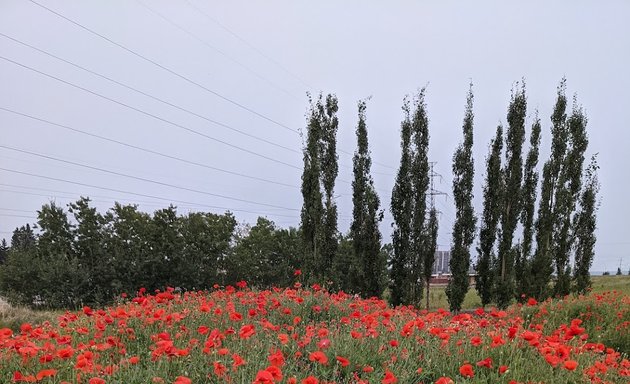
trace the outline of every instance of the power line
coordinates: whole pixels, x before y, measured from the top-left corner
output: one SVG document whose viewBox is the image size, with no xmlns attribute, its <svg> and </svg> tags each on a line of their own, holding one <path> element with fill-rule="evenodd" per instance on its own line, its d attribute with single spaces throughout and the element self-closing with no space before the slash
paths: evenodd
<svg viewBox="0 0 630 384">
<path fill-rule="evenodd" d="M 120 193 L 133 195 L 176 203 L 181 203 L 193 205 L 206 206 L 219 209 L 225 209 L 224 207 L 212 206 L 203 204 L 193 203 L 186 201 L 163 198 L 158 196 L 122 190 L 113 188 L 97 186 L 95 185 L 68 180 L 37 174 L 0 167 L 1 171 L 24 175 L 43 179 L 61 182 L 86 187 L 110 191 Z M 253 211 L 239 210 L 234 209 L 234 211 L 238 211 L 252 213 L 258 213 Z M 294 217 L 288 215 L 285 217 Z M 273 215 L 282 216 L 277 214 Z"/>
<path fill-rule="evenodd" d="M 88 32 L 103 39 L 133 55 L 158 67 L 183 80 L 200 88 L 234 105 L 255 115 L 280 127 L 293 132 L 299 134 L 299 131 L 275 120 L 219 93 L 155 61 L 97 32 L 87 27 L 82 24 L 71 19 L 58 12 L 39 3 L 33 0 L 27 0 L 32 3 L 46 10 Z M 397 168 L 378 162 L 374 161 L 374 164 L 393 169 Z M 352 156 L 352 153 L 340 149 L 339 152 L 347 155 Z"/>
<path fill-rule="evenodd" d="M 199 208 L 206 208 L 219 209 L 229 211 L 251 213 L 261 215 L 268 215 L 282 217 L 294 218 L 294 215 L 286 215 L 264 212 L 236 209 L 211 205 L 207 205 L 199 203 L 184 203 L 177 207 L 190 210 L 199 210 Z M 93 202 L 109 203 L 114 202 L 127 202 L 127 204 L 141 204 L 149 206 L 162 207 L 164 206 L 154 201 L 152 202 L 133 200 L 122 198 L 105 197 L 97 195 L 90 195 L 89 200 Z M 74 201 L 76 197 L 71 197 L 52 195 L 41 194 L 30 192 L 9 190 L 7 189 L 0 189 L 0 192 L 17 193 L 15 194 L 38 196 L 63 200 L 69 200 Z M 46 189 L 30 187 L 8 185 L 18 188 L 41 190 L 46 190 Z M 94 199 L 91 197 L 100 197 L 110 200 Z M 61 193 L 74 194 L 70 192 L 59 191 Z M 170 202 L 170 199 L 162 199 Z M 8 184 L 0 184 L 1 185 L 6 185 Z"/>
<path fill-rule="evenodd" d="M 130 105 L 103 95 L 91 90 L 69 82 L 31 67 L 0 55 L 0 59 L 7 61 L 21 67 L 58 81 L 109 101 L 160 121 L 214 141 L 221 143 L 225 145 L 256 156 L 296 169 L 302 169 L 294 165 L 282 161 L 238 146 L 217 138 L 208 135 L 182 125 L 163 118 Z"/>
<path fill-rule="evenodd" d="M 217 92 L 155 61 L 93 30 L 67 17 L 60 13 L 33 0 L 27 0 L 32 3 L 67 21 L 84 30 L 107 41 L 112 44 L 141 59 L 152 64 L 173 75 L 214 95 L 240 108 L 253 114 L 282 128 L 295 132 L 298 132 L 296 130 L 248 107 Z"/>
<path fill-rule="evenodd" d="M 268 79 L 226 53 L 206 41 L 195 34 L 154 9 L 140 0 L 136 0 L 136 2 L 169 24 L 185 33 L 200 43 L 218 53 L 226 58 L 267 83 L 274 88 L 284 93 L 294 99 L 298 99 L 296 96 L 283 88 L 278 86 Z"/>
<path fill-rule="evenodd" d="M 4 145 L 0 145 L 0 148 L 8 149 L 9 150 L 63 163 L 70 164 L 75 166 L 123 177 L 154 184 L 187 191 L 230 200 L 248 203 L 263 206 L 293 211 L 300 211 L 297 209 L 284 207 L 276 205 L 251 201 L 251 200 L 242 199 L 210 192 L 191 188 L 183 187 L 168 183 L 158 181 L 137 176 L 130 175 L 106 169 L 88 165 L 66 160 L 43 154 Z"/>
<path fill-rule="evenodd" d="M 88 132 L 65 125 L 56 123 L 49 120 L 24 113 L 0 106 L 0 110 L 8 112 L 61 128 L 77 133 L 127 147 L 155 155 L 189 164 L 237 176 L 292 188 L 299 188 L 297 186 L 280 182 L 254 176 L 244 174 L 188 160 L 149 149 L 124 142 Z"/>
<path fill-rule="evenodd" d="M 22 218 L 37 219 L 37 217 L 31 216 L 22 215 L 12 214 L 4 214 L 0 213 L 0 216 L 5 217 L 11 217 Z"/>
<path fill-rule="evenodd" d="M 301 154 L 301 152 L 290 147 L 285 146 L 258 136 L 249 133 L 213 119 L 190 110 L 150 94 L 131 86 L 72 62 L 42 49 L 0 32 L 0 35 L 14 42 L 22 45 L 65 63 L 86 72 L 99 77 L 113 83 L 137 93 L 174 108 L 214 124 L 238 133 L 245 136 L 271 145 L 291 152 Z"/>
<path fill-rule="evenodd" d="M 308 88 L 314 89 L 311 86 L 298 76 L 289 70 L 277 61 L 272 58 L 253 45 L 220 22 L 216 19 L 212 17 L 198 7 L 187 0 L 184 0 L 189 6 L 194 9 L 199 13 L 216 24 L 221 28 L 240 41 L 256 52 L 260 55 L 280 68 L 285 72 L 297 80 L 303 85 Z"/>
<path fill-rule="evenodd" d="M 6 208 L 0 208 L 0 210 L 10 211 L 17 212 L 31 213 L 33 211 L 27 210 L 18 209 Z"/>
</svg>

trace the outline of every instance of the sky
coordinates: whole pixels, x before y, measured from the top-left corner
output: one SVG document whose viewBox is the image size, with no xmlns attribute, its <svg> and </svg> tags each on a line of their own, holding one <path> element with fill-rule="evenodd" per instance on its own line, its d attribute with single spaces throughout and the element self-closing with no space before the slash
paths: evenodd
<svg viewBox="0 0 630 384">
<path fill-rule="evenodd" d="M 339 211 L 339 231 L 348 232 L 352 211 L 352 155 L 356 146 L 357 102 L 367 98 L 367 123 L 374 181 L 385 213 L 381 228 L 385 242 L 390 241 L 392 219 L 389 204 L 400 154 L 400 128 L 403 98 L 426 86 L 430 137 L 429 159 L 435 163 L 435 188 L 446 194 L 435 198 L 440 213 L 439 249 L 449 249 L 455 210 L 452 197 L 451 157 L 461 140 L 466 93 L 472 81 L 474 94 L 475 209 L 481 215 L 485 158 L 497 125 L 505 122 L 511 91 L 518 80 L 525 79 L 528 101 L 527 134 L 537 111 L 543 124 L 540 167 L 549 154 L 551 114 L 560 80 L 566 76 L 569 101 L 575 95 L 588 116 L 589 143 L 586 158 L 598 152 L 601 207 L 598 213 L 596 254 L 592 271 L 630 270 L 629 205 L 627 200 L 630 135 L 626 111 L 630 103 L 630 23 L 630 2 L 548 1 L 509 2 L 501 1 L 288 1 L 112 0 L 102 1 L 32 0 L 0 0 L 0 236 L 9 239 L 15 227 L 35 222 L 36 211 L 51 200 L 63 205 L 87 195 L 103 213 L 116 202 L 137 204 L 147 213 L 174 204 L 182 215 L 190 211 L 233 212 L 240 223 L 254 223 L 262 214 L 281 227 L 299 226 L 302 135 L 309 106 L 307 94 L 334 93 L 339 99 L 338 141 L 340 170 L 335 190 Z"/>
</svg>

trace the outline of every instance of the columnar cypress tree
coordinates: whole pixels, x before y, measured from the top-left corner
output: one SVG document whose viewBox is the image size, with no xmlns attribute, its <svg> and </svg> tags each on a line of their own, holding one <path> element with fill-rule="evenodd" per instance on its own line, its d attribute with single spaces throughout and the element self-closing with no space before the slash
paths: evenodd
<svg viewBox="0 0 630 384">
<path fill-rule="evenodd" d="M 584 161 L 584 154 L 588 145 L 588 140 L 586 132 L 587 119 L 574 96 L 572 113 L 567 122 L 569 144 L 560 175 L 560 185 L 556 202 L 555 218 L 557 219 L 554 226 L 554 253 L 557 278 L 553 294 L 561 296 L 569 294 L 570 288 L 571 273 L 569 263 L 572 246 L 572 240 L 571 233 L 573 224 L 571 219 L 578 201 L 581 187 L 582 168 Z"/>
<path fill-rule="evenodd" d="M 556 103 L 551 117 L 552 125 L 551 133 L 552 139 L 550 157 L 543 167 L 543 174 L 540 199 L 536 224 L 536 250 L 532 262 L 531 274 L 530 295 L 539 299 L 545 299 L 549 294 L 549 284 L 553 270 L 553 238 L 556 197 L 559 186 L 559 179 L 567 148 L 568 134 L 566 123 L 566 108 L 567 102 L 565 94 L 566 90 L 566 81 L 564 78 L 558 87 Z"/>
<path fill-rule="evenodd" d="M 473 96 L 471 83 L 467 98 L 466 110 L 463 125 L 463 143 L 457 148 L 453 157 L 453 193 L 456 209 L 456 217 L 453 227 L 450 266 L 452 276 L 446 289 L 446 293 L 451 311 L 459 311 L 469 287 L 468 271 L 470 266 L 470 248 L 475 236 L 476 220 L 472 203 L 473 197 L 474 165 L 472 156 L 473 136 Z"/>
<path fill-rule="evenodd" d="M 320 110 L 311 100 L 310 114 L 308 120 L 306 136 L 306 145 L 303 151 L 303 157 L 304 165 L 301 190 L 303 197 L 303 204 L 301 212 L 301 230 L 305 255 L 304 268 L 308 278 L 313 281 L 319 278 L 318 269 L 321 264 L 322 233 L 321 226 L 324 212 L 320 182 L 321 175 L 320 160 L 320 144 L 322 133 Z"/>
<path fill-rule="evenodd" d="M 338 119 L 336 115 L 338 108 L 338 101 L 335 96 L 330 94 L 326 96 L 325 107 L 321 114 L 323 121 L 321 125 L 322 131 L 320 148 L 321 182 L 323 187 L 324 197 L 323 227 L 322 230 L 322 263 L 319 267 L 323 273 L 322 278 L 323 282 L 331 281 L 333 274 L 332 268 L 334 259 L 337 253 L 339 234 L 337 229 L 338 219 L 337 205 L 334 199 L 334 191 L 335 183 L 338 173 L 338 156 L 336 150 L 336 137 L 338 126 Z"/>
<path fill-rule="evenodd" d="M 497 305 L 504 308 L 508 305 L 514 294 L 514 261 L 516 251 L 512 244 L 513 237 L 521 210 L 520 206 L 522 174 L 523 170 L 522 151 L 525 134 L 525 123 L 527 103 L 524 82 L 521 87 L 513 92 L 507 115 L 508 127 L 506 135 L 506 162 L 502 174 L 504 180 L 505 190 L 502 201 L 501 224 L 501 234 L 499 242 L 497 272 L 498 278 L 495 285 Z"/>
<path fill-rule="evenodd" d="M 423 276 L 426 286 L 426 309 L 429 310 L 430 300 L 430 280 L 435 260 L 435 254 L 437 246 L 437 240 L 439 225 L 436 207 L 431 207 L 429 214 L 429 218 L 427 226 L 427 232 L 425 237 L 427 242 L 425 256 L 423 263 Z"/>
<path fill-rule="evenodd" d="M 484 198 L 483 205 L 483 213 L 480 228 L 480 238 L 477 250 L 478 257 L 476 266 L 475 287 L 481 300 L 482 306 L 488 305 L 492 300 L 492 291 L 495 279 L 493 267 L 496 263 L 496 257 L 493 250 L 497 235 L 497 228 L 501 213 L 500 204 L 502 198 L 503 188 L 501 174 L 501 156 L 503 145 L 503 130 L 501 125 L 498 125 L 494 139 L 491 141 L 489 155 L 486 159 L 486 177 L 483 194 Z"/>
<path fill-rule="evenodd" d="M 384 288 L 382 285 L 383 265 L 379 260 L 381 256 L 381 236 L 378 226 L 382 218 L 382 212 L 379 211 L 380 201 L 376 193 L 370 172 L 371 164 L 371 159 L 368 147 L 368 140 L 365 116 L 366 102 L 361 100 L 358 104 L 358 115 L 359 119 L 356 131 L 357 139 L 357 147 L 353 159 L 353 166 L 354 180 L 352 184 L 353 190 L 353 218 L 350 229 L 354 252 L 354 258 L 360 266 L 359 271 L 361 276 L 359 290 L 365 297 L 380 296 Z"/>
<path fill-rule="evenodd" d="M 401 126 L 401 160 L 391 198 L 391 212 L 394 220 L 392 224 L 393 228 L 392 240 L 393 256 L 391 262 L 391 303 L 395 306 L 406 303 L 406 292 L 408 288 L 407 284 L 410 279 L 409 268 L 411 261 L 411 222 L 413 205 L 411 175 L 412 152 L 411 147 L 411 122 L 409 101 L 406 97 L 402 107 L 404 116 Z"/>
<path fill-rule="evenodd" d="M 423 261 L 426 257 L 427 247 L 426 235 L 427 207 L 426 198 L 429 186 L 429 169 L 428 154 L 429 142 L 428 119 L 425 100 L 425 88 L 422 88 L 414 101 L 414 111 L 412 117 L 411 124 L 413 151 L 411 167 L 412 195 L 413 206 L 411 223 L 410 242 L 412 252 L 411 269 L 411 280 L 409 281 L 410 295 L 407 300 L 408 303 L 419 304 L 422 297 L 424 286 L 422 279 L 423 271 Z"/>
<path fill-rule="evenodd" d="M 515 261 L 516 293 L 518 299 L 529 292 L 531 276 L 530 266 L 531 262 L 531 250 L 534 231 L 534 224 L 535 204 L 537 196 L 538 173 L 536 167 L 538 162 L 541 128 L 540 120 L 536 114 L 529 140 L 530 146 L 525 165 L 521 204 L 522 202 L 521 221 L 523 228 L 523 240 Z"/>
<path fill-rule="evenodd" d="M 596 228 L 596 215 L 598 208 L 597 196 L 600 186 L 597 176 L 597 171 L 599 167 L 597 163 L 596 156 L 593 156 L 586 170 L 586 180 L 580 196 L 580 209 L 576 214 L 574 219 L 575 225 L 573 233 L 575 253 L 575 263 L 574 278 L 575 282 L 574 291 L 580 294 L 584 294 L 591 285 L 590 275 L 589 270 L 593 261 L 596 238 L 594 232 Z"/>
</svg>

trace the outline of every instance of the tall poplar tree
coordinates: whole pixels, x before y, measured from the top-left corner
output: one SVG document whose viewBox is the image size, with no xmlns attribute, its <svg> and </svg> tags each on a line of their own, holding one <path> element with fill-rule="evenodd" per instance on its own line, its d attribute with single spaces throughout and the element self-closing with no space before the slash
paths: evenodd
<svg viewBox="0 0 630 384">
<path fill-rule="evenodd" d="M 566 125 L 566 110 L 567 100 L 565 95 L 566 91 L 566 80 L 562 79 L 557 90 L 557 98 L 551 118 L 552 125 L 551 132 L 551 153 L 549 158 L 543 166 L 541 193 L 536 224 L 536 250 L 532 260 L 531 279 L 529 295 L 539 299 L 543 299 L 549 296 L 549 284 L 553 270 L 554 222 L 560 174 L 567 149 L 568 133 Z"/>
<path fill-rule="evenodd" d="M 305 264 L 309 278 L 313 281 L 326 282 L 333 278 L 332 269 L 335 256 L 337 252 L 339 235 L 337 229 L 338 214 L 334 194 L 335 181 L 338 174 L 338 165 L 336 149 L 336 135 L 338 127 L 338 120 L 336 114 L 338 110 L 338 102 L 336 96 L 328 94 L 325 100 L 320 96 L 316 102 L 310 101 L 311 106 L 308 120 L 306 145 L 303 151 L 304 167 L 302 178 L 302 194 L 304 199 L 301 214 L 302 233 L 307 260 Z"/>
<path fill-rule="evenodd" d="M 391 262 L 390 286 L 391 296 L 391 303 L 395 306 L 406 303 L 406 292 L 408 288 L 407 284 L 410 280 L 411 246 L 411 224 L 413 204 L 411 177 L 412 151 L 411 146 L 412 127 L 410 113 L 410 104 L 408 98 L 405 98 L 402 108 L 404 116 L 401 125 L 401 159 L 392 193 L 390 209 L 393 217 L 393 226 L 392 242 L 393 254 Z"/>
<path fill-rule="evenodd" d="M 471 83 L 467 98 L 467 102 L 463 125 L 463 143 L 459 145 L 454 154 L 452 167 L 453 175 L 453 193 L 456 210 L 456 217 L 453 225 L 450 267 L 452 276 L 446 289 L 446 293 L 451 311 L 459 311 L 469 287 L 470 248 L 475 236 L 476 220 L 472 203 L 473 198 L 474 164 L 472 155 L 473 139 L 473 94 Z"/>
<path fill-rule="evenodd" d="M 353 218 L 350 229 L 354 252 L 354 258 L 359 266 L 359 271 L 361 276 L 359 290 L 365 297 L 380 296 L 384 288 L 382 277 L 384 273 L 381 257 L 381 236 L 378 226 L 383 216 L 380 210 L 380 201 L 376 192 L 370 172 L 371 160 L 369 149 L 365 114 L 366 108 L 366 102 L 361 100 L 358 104 L 358 123 L 356 131 L 357 139 L 357 147 L 353 159 L 353 167 L 354 179 L 352 184 L 353 192 Z"/>
<path fill-rule="evenodd" d="M 525 123 L 527 104 L 524 82 L 519 89 L 518 84 L 512 94 L 507 117 L 508 126 L 505 145 L 506 149 L 506 162 L 502 173 L 505 187 L 501 207 L 501 229 L 499 242 L 497 272 L 498 278 L 495 284 L 497 306 L 504 308 L 508 306 L 514 294 L 514 261 L 517 250 L 513 245 L 513 238 L 521 211 L 521 187 L 523 170 L 522 151 L 525 134 Z"/>
<path fill-rule="evenodd" d="M 568 146 L 567 151 L 560 174 L 560 184 L 556 201 L 554 236 L 554 245 L 555 267 L 557 276 L 553 294 L 560 296 L 564 296 L 570 293 L 571 272 L 569 263 L 571 254 L 573 239 L 571 235 L 573 224 L 572 219 L 579 197 L 582 181 L 582 169 L 584 161 L 584 154 L 588 145 L 588 140 L 586 132 L 587 119 L 582 109 L 578 104 L 574 96 L 571 116 L 567 119 L 568 139 Z"/>
<path fill-rule="evenodd" d="M 436 208 L 432 206 L 429 213 L 427 228 L 426 239 L 427 243 L 426 248 L 425 257 L 423 261 L 423 277 L 426 287 L 426 309 L 429 310 L 430 302 L 430 281 L 433 271 L 433 266 L 435 262 L 435 255 L 437 247 L 437 240 L 439 225 L 438 216 L 438 212 Z"/>
<path fill-rule="evenodd" d="M 541 129 L 540 119 L 536 113 L 529 140 L 530 148 L 525 162 L 524 177 L 521 202 L 522 206 L 521 217 L 520 217 L 523 228 L 523 239 L 515 261 L 516 295 L 517 299 L 521 298 L 523 294 L 527 294 L 531 281 L 531 255 L 532 241 L 534 233 L 534 224 L 535 204 L 537 197 L 538 173 L 536 169 L 538 163 Z"/>
<path fill-rule="evenodd" d="M 590 163 L 586 170 L 586 179 L 581 193 L 579 205 L 579 210 L 576 214 L 574 220 L 575 224 L 573 233 L 575 253 L 574 288 L 575 292 L 582 294 L 586 293 L 591 284 L 590 275 L 589 270 L 592 264 L 596 239 L 594 232 L 596 228 L 596 216 L 599 205 L 597 198 L 599 192 L 600 186 L 597 176 L 597 171 L 599 167 L 597 163 L 596 156 L 592 156 Z"/>
<path fill-rule="evenodd" d="M 332 270 L 334 259 L 337 253 L 339 239 L 338 226 L 338 216 L 337 205 L 334 199 L 334 192 L 335 182 L 338 175 L 338 157 L 336 149 L 336 138 L 338 127 L 338 119 L 336 115 L 338 111 L 338 101 L 335 95 L 328 94 L 325 100 L 324 110 L 319 114 L 324 118 L 321 125 L 322 131 L 320 148 L 321 182 L 323 187 L 324 197 L 323 227 L 322 232 L 322 263 L 319 267 L 322 272 L 322 282 L 327 282 L 332 280 L 333 276 Z"/>
<path fill-rule="evenodd" d="M 503 127 L 498 125 L 494 139 L 490 142 L 490 151 L 486 161 L 486 178 L 483 190 L 483 212 L 480 227 L 479 245 L 476 250 L 478 256 L 476 266 L 475 287 L 481 300 L 482 306 L 486 306 L 492 301 L 493 295 L 493 288 L 495 279 L 493 266 L 496 264 L 496 256 L 493 251 L 497 235 L 497 228 L 500 217 L 500 203 L 502 199 L 503 189 L 501 174 L 501 156 L 503 145 Z"/>
<path fill-rule="evenodd" d="M 409 295 L 407 299 L 407 303 L 418 305 L 422 298 L 424 286 L 423 281 L 423 265 L 428 251 L 427 242 L 427 231 L 426 227 L 427 217 L 427 195 L 429 187 L 429 165 L 428 156 L 429 142 L 428 117 L 426 109 L 425 96 L 426 88 L 422 88 L 414 100 L 414 109 L 411 121 L 412 142 L 413 146 L 411 168 L 412 198 L 413 204 L 410 237 L 412 256 L 410 272 L 411 278 L 408 283 L 410 288 Z"/>
<path fill-rule="evenodd" d="M 306 136 L 306 144 L 303 150 L 303 158 L 304 164 L 301 190 L 303 198 L 303 204 L 301 212 L 301 231 L 305 255 L 304 268 L 308 278 L 313 281 L 319 278 L 317 272 L 321 263 L 322 233 L 321 224 L 323 220 L 324 210 L 322 202 L 322 195 L 320 183 L 321 174 L 320 161 L 320 144 L 322 133 L 320 109 L 311 99 Z M 321 104 L 321 98 L 317 103 Z"/>
</svg>

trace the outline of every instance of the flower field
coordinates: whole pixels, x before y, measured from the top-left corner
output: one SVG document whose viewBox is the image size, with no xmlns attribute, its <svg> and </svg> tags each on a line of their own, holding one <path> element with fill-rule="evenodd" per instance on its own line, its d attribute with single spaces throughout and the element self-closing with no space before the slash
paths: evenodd
<svg viewBox="0 0 630 384">
<path fill-rule="evenodd" d="M 316 286 L 305 290 L 298 284 L 290 289 L 250 290 L 243 281 L 239 286 L 205 292 L 176 293 L 172 290 L 150 294 L 141 291 L 134 298 L 121 298 L 116 306 L 97 310 L 86 307 L 81 311 L 62 314 L 56 321 L 38 325 L 23 324 L 19 330 L 0 329 L 0 382 L 83 383 L 91 384 L 114 383 L 301 383 L 540 383 L 630 383 L 630 297 L 616 292 L 537 303 L 533 300 L 505 311 L 479 310 L 454 315 L 444 310 L 427 312 L 408 307 L 390 308 L 383 300 L 365 300 L 345 294 L 328 293 Z"/>
</svg>

